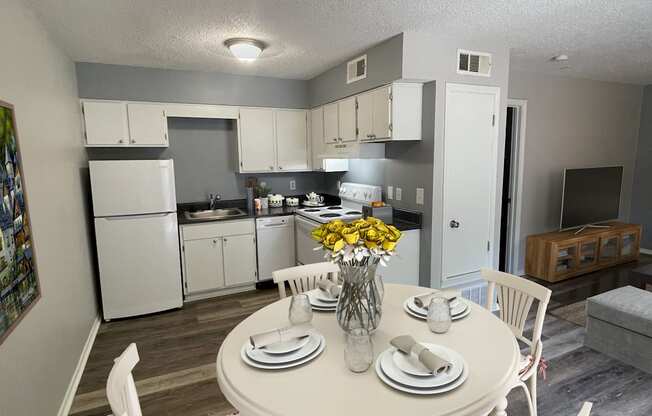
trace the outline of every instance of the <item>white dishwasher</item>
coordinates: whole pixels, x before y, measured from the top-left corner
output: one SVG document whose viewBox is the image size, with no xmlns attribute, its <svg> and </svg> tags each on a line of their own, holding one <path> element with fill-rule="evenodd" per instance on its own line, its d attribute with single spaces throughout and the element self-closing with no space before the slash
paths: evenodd
<svg viewBox="0 0 652 416">
<path fill-rule="evenodd" d="M 296 265 L 295 244 L 294 215 L 284 216 L 256 218 L 257 249 L 258 267 L 258 281 L 271 279 L 273 271 L 295 266 Z"/>
</svg>

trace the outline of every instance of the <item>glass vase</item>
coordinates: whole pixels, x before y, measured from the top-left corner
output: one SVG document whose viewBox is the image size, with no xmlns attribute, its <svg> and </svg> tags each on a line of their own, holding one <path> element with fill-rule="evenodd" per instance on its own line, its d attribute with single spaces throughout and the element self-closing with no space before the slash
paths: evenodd
<svg viewBox="0 0 652 416">
<path fill-rule="evenodd" d="M 361 328 L 371 333 L 377 329 L 382 315 L 382 278 L 376 274 L 378 262 L 342 262 L 340 266 L 342 286 L 336 310 L 336 317 L 341 328 L 348 334 L 351 330 Z"/>
</svg>

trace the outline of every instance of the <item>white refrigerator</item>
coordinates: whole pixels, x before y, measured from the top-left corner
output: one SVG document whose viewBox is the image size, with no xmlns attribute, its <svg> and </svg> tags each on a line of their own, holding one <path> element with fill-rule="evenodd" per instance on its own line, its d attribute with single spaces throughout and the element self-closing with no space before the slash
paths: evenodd
<svg viewBox="0 0 652 416">
<path fill-rule="evenodd" d="M 108 320 L 145 314 L 182 307 L 182 291 L 173 160 L 145 160 L 131 161 L 122 160 L 118 161 L 89 161 L 96 238 L 104 319 Z"/>
</svg>

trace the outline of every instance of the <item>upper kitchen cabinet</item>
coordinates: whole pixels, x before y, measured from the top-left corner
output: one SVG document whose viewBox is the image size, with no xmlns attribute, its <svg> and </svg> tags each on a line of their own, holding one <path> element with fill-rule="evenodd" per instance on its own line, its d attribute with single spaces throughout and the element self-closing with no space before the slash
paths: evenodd
<svg viewBox="0 0 652 416">
<path fill-rule="evenodd" d="M 239 140 L 239 164 L 241 172 L 251 172 L 276 171 L 276 147 L 275 142 L 276 138 L 275 127 L 275 110 L 266 108 L 241 108 L 240 112 L 238 136 Z"/>
<path fill-rule="evenodd" d="M 299 110 L 263 108 L 241 108 L 240 113 L 238 134 L 239 142 L 239 171 L 243 173 L 266 172 L 304 171 L 310 169 L 309 156 L 307 110 Z"/>
<path fill-rule="evenodd" d="M 126 103 L 115 101 L 102 101 L 86 100 L 81 103 L 86 146 L 128 146 L 130 139 Z"/>
<path fill-rule="evenodd" d="M 130 144 L 134 146 L 153 147 L 168 147 L 168 142 L 167 119 L 165 109 L 162 105 L 154 104 L 128 103 L 127 108 L 128 119 L 130 135 Z"/>
<path fill-rule="evenodd" d="M 147 147 L 168 147 L 167 122 L 164 107 L 159 104 L 135 103 L 128 103 L 120 101 L 92 100 L 83 100 L 81 104 L 83 117 L 84 133 L 87 147 L 126 147 L 130 146 Z"/>
<path fill-rule="evenodd" d="M 334 143 L 339 141 L 339 130 L 338 103 L 331 103 L 323 106 L 323 139 L 325 143 Z"/>
<path fill-rule="evenodd" d="M 356 103 L 356 97 L 350 97 L 338 102 L 338 122 L 339 142 L 353 142 L 357 141 L 357 126 Z"/>
<path fill-rule="evenodd" d="M 309 127 L 312 158 L 312 171 L 333 172 L 348 171 L 348 159 L 342 158 L 333 158 L 334 150 L 334 145 L 326 144 L 324 140 L 324 107 L 320 107 L 310 110 Z"/>
<path fill-rule="evenodd" d="M 417 83 L 394 83 L 368 92 L 358 96 L 358 116 L 360 131 L 358 138 L 362 141 L 396 141 L 421 140 L 422 85 Z M 361 127 L 360 123 L 361 118 L 364 123 Z"/>
<path fill-rule="evenodd" d="M 308 113 L 304 110 L 282 110 L 276 110 L 277 163 L 277 167 L 279 171 L 288 171 L 309 170 L 308 131 L 307 119 Z"/>
</svg>

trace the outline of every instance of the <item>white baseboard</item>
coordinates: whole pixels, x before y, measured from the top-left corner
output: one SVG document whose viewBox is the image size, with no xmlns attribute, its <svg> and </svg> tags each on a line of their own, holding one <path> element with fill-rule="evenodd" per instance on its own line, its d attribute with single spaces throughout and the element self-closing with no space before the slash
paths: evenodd
<svg viewBox="0 0 652 416">
<path fill-rule="evenodd" d="M 652 255 L 652 249 L 650 249 L 640 248 L 640 253 L 650 255 Z"/>
<path fill-rule="evenodd" d="M 97 334 L 102 320 L 98 314 L 94 321 L 74 372 L 64 397 L 57 414 L 59 416 L 68 416 L 78 387 L 84 370 Z"/>
</svg>

